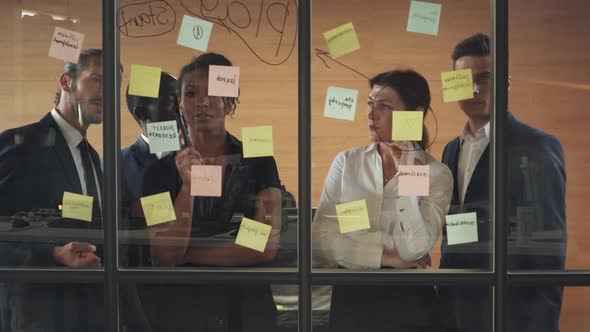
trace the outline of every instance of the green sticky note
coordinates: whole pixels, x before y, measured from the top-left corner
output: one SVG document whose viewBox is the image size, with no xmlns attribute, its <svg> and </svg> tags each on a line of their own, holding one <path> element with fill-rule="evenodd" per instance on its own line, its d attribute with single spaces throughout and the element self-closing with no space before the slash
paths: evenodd
<svg viewBox="0 0 590 332">
<path fill-rule="evenodd" d="M 266 247 L 271 230 L 271 226 L 260 222 L 243 217 L 240 226 L 235 242 L 238 245 L 246 247 L 263 253 Z"/>
<path fill-rule="evenodd" d="M 353 25 L 352 23 L 347 23 L 323 33 L 325 39 L 328 45 L 329 50 L 331 58 L 337 58 L 344 55 L 357 50 L 361 48 Z"/>
<path fill-rule="evenodd" d="M 365 200 L 359 200 L 346 203 L 335 205 L 336 212 L 341 234 L 360 230 L 369 229 L 370 226 L 367 209 Z"/>
<path fill-rule="evenodd" d="M 392 141 L 421 141 L 423 132 L 423 111 L 394 111 L 392 114 Z"/>
<path fill-rule="evenodd" d="M 355 114 L 358 94 L 358 90 L 349 89 L 330 86 L 327 91 L 324 114 L 325 117 L 333 118 L 351 121 L 354 121 Z"/>
<path fill-rule="evenodd" d="M 177 44 L 183 46 L 204 52 L 207 51 L 209 41 L 213 26 L 211 22 L 186 15 L 184 15 L 177 40 Z"/>
<path fill-rule="evenodd" d="M 245 158 L 272 156 L 274 155 L 272 126 L 261 126 L 257 127 L 248 127 L 242 128 L 243 154 Z"/>
<path fill-rule="evenodd" d="M 67 192 L 64 192 L 62 203 L 62 217 L 74 219 L 91 222 L 92 220 L 92 215 L 93 203 L 94 197 Z"/>
<path fill-rule="evenodd" d="M 467 213 L 451 215 L 446 215 L 446 222 L 445 226 L 447 231 L 447 241 L 448 245 L 451 245 L 467 243 L 478 242 L 477 216 L 475 212 Z"/>
<path fill-rule="evenodd" d="M 134 95 L 147 97 L 158 98 L 161 72 L 161 68 L 141 65 L 131 64 L 131 70 L 129 88 L 129 94 Z"/>
<path fill-rule="evenodd" d="M 470 99 L 474 97 L 473 91 L 472 72 L 470 68 L 466 69 L 446 72 L 441 73 L 441 77 L 443 92 L 443 98 L 444 102 L 449 102 Z"/>
<path fill-rule="evenodd" d="M 438 33 L 442 5 L 432 3 L 417 1 L 412 1 L 410 8 L 407 27 L 407 32 L 412 32 L 433 35 L 437 35 Z"/>
<path fill-rule="evenodd" d="M 153 195 L 140 198 L 140 200 L 146 221 L 147 225 L 151 226 L 174 220 L 176 220 L 176 216 L 173 204 L 172 203 L 171 197 L 169 192 L 165 192 Z"/>
<path fill-rule="evenodd" d="M 176 119 L 175 120 L 167 121 L 151 123 L 147 123 L 147 133 L 149 141 L 149 147 L 150 153 L 158 153 L 163 152 L 176 151 L 180 149 L 177 125 Z"/>
</svg>

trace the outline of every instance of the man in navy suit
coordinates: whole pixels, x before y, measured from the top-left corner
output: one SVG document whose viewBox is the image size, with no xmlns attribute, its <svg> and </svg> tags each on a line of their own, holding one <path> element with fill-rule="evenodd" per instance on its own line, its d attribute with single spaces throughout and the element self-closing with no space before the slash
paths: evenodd
<svg viewBox="0 0 590 332">
<path fill-rule="evenodd" d="M 127 88 L 126 97 L 128 110 L 141 128 L 142 133 L 135 143 L 122 150 L 121 154 L 122 176 L 122 228 L 136 228 L 146 227 L 140 203 L 143 187 L 144 172 L 151 164 L 167 153 L 150 153 L 147 123 L 177 120 L 178 110 L 177 79 L 168 73 L 162 71 L 160 79 L 159 98 L 144 97 L 129 94 L 129 87 Z M 149 255 L 149 246 L 128 246 L 121 248 L 121 261 L 130 266 L 152 265 L 146 260 Z"/>
<path fill-rule="evenodd" d="M 525 124 L 508 112 L 505 135 L 506 158 L 508 163 L 506 190 L 503 194 L 507 196 L 507 216 L 499 216 L 496 222 L 504 222 L 509 230 L 508 265 L 509 270 L 563 270 L 565 266 L 566 232 L 565 191 L 566 183 L 564 153 L 557 138 Z M 468 69 L 472 70 L 474 98 L 458 102 L 460 107 L 468 118 L 467 122 L 459 137 L 447 144 L 443 153 L 443 161 L 451 170 L 454 176 L 454 190 L 449 214 L 476 212 L 477 218 L 478 242 L 449 245 L 445 227 L 441 247 L 441 268 L 460 269 L 492 269 L 493 227 L 489 212 L 490 164 L 489 149 L 490 91 L 490 43 L 487 35 L 476 34 L 459 43 L 452 54 L 454 70 Z M 508 308 L 508 331 L 558 332 L 563 287 L 552 286 L 548 287 L 519 287 L 509 289 Z M 491 290 L 484 286 L 461 286 L 441 287 L 439 291 L 441 322 L 446 331 L 478 332 L 492 330 L 492 319 Z"/>
<path fill-rule="evenodd" d="M 81 50 L 78 63 L 66 62 L 58 81 L 59 88 L 54 108 L 38 122 L 21 127 L 6 130 L 0 134 L 0 216 L 11 216 L 20 212 L 28 212 L 35 208 L 56 209 L 61 205 L 64 191 L 93 197 L 93 220 L 90 224 L 84 221 L 64 224 L 82 228 L 100 226 L 102 200 L 101 196 L 102 172 L 98 155 L 86 138 L 87 129 L 94 124 L 100 124 L 103 118 L 102 95 L 102 51 L 98 49 Z M 26 284 L 15 282 L 8 284 L 6 296 L 2 298 L 5 314 L 1 329 L 62 331 L 67 330 L 102 331 L 103 291 L 102 285 L 50 284 Z M 0 266 L 85 267 L 100 267 L 101 259 L 95 244 L 79 241 L 75 238 L 55 240 L 49 235 L 36 241 L 10 242 L 0 243 Z"/>
</svg>

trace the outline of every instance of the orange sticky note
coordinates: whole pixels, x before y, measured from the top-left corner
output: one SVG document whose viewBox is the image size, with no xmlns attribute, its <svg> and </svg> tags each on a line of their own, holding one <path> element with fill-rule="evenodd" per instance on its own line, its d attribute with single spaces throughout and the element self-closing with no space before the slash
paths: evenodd
<svg viewBox="0 0 590 332">
<path fill-rule="evenodd" d="M 429 165 L 399 165 L 398 192 L 400 196 L 429 196 Z"/>
<path fill-rule="evenodd" d="M 422 140 L 423 128 L 423 111 L 394 111 L 392 114 L 392 140 L 397 141 L 418 141 Z"/>
<path fill-rule="evenodd" d="M 337 58 L 344 55 L 357 50 L 361 48 L 353 25 L 352 23 L 348 23 L 325 32 L 323 34 L 326 41 L 332 58 Z"/>
<path fill-rule="evenodd" d="M 260 252 L 264 252 L 272 227 L 269 225 L 253 220 L 243 217 L 240 226 L 236 239 L 235 244 L 243 246 Z"/>
<path fill-rule="evenodd" d="M 443 98 L 444 102 L 449 102 L 470 99 L 474 97 L 473 91 L 472 72 L 470 68 L 466 68 L 468 69 L 445 72 L 441 73 L 442 86 L 443 90 Z"/>
<path fill-rule="evenodd" d="M 49 52 L 49 56 L 69 62 L 76 63 L 78 62 L 82 46 L 85 36 L 84 34 L 68 30 L 60 27 L 56 27 L 53 35 Z"/>
<path fill-rule="evenodd" d="M 129 94 L 134 95 L 154 98 L 158 98 L 161 73 L 161 68 L 141 65 L 133 64 L 131 66 L 129 89 Z"/>
<path fill-rule="evenodd" d="M 93 203 L 94 197 L 67 192 L 64 192 L 62 203 L 62 217 L 74 219 L 91 222 L 92 220 L 92 215 Z"/>
<path fill-rule="evenodd" d="M 191 168 L 191 196 L 199 196 L 220 197 L 222 190 L 222 180 L 221 182 L 222 170 L 220 165 L 193 165 Z"/>
<path fill-rule="evenodd" d="M 146 221 L 147 225 L 151 226 L 174 220 L 176 220 L 176 217 L 174 207 L 172 203 L 171 197 L 169 192 L 165 192 L 153 195 L 140 198 L 140 200 Z"/>
<path fill-rule="evenodd" d="M 261 126 L 257 127 L 248 127 L 242 128 L 243 154 L 245 158 L 272 156 L 274 155 L 272 126 Z"/>
<path fill-rule="evenodd" d="M 222 66 L 210 65 L 209 68 L 208 94 L 211 96 L 234 97 L 238 97 L 239 89 L 240 67 L 230 66 Z"/>
<path fill-rule="evenodd" d="M 365 200 L 359 200 L 346 203 L 336 205 L 335 207 L 341 234 L 370 228 L 370 226 L 367 209 L 366 202 Z"/>
</svg>

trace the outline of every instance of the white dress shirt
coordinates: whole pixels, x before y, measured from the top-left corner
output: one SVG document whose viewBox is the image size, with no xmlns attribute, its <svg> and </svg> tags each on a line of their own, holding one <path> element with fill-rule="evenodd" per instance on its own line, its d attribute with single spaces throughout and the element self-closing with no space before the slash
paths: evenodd
<svg viewBox="0 0 590 332">
<path fill-rule="evenodd" d="M 467 123 L 460 134 L 461 144 L 460 153 L 459 153 L 457 182 L 460 201 L 462 208 L 467 189 L 476 166 L 489 143 L 489 138 L 490 124 L 489 121 L 486 125 L 478 130 L 475 137 L 472 136 Z"/>
<path fill-rule="evenodd" d="M 339 265 L 349 268 L 380 268 L 383 249 L 395 249 L 404 261 L 414 261 L 428 254 L 437 240 L 449 208 L 453 186 L 452 172 L 446 166 L 421 150 L 416 152 L 413 165 L 428 165 L 430 169 L 430 196 L 426 197 L 409 196 L 401 198 L 398 194 L 398 174 L 383 187 L 383 173 L 381 157 L 375 144 L 338 153 L 328 173 L 312 227 L 313 258 L 315 267 L 335 267 Z M 363 199 L 366 201 L 370 225 L 369 229 L 340 234 L 335 205 Z"/>
<path fill-rule="evenodd" d="M 83 194 L 87 196 L 87 188 L 84 173 L 81 154 L 78 146 L 84 137 L 80 132 L 66 121 L 56 109 L 54 109 L 50 112 L 65 139 L 73 158 L 81 185 Z M 102 183 L 99 182 L 94 163 L 92 161 L 92 165 L 95 181 L 97 188 L 98 200 L 99 206 L 102 206 L 101 193 L 101 187 Z"/>
</svg>

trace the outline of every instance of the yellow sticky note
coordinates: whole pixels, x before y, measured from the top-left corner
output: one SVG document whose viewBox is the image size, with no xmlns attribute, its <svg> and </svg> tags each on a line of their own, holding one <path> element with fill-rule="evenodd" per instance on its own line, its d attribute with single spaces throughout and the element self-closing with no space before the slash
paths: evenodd
<svg viewBox="0 0 590 332">
<path fill-rule="evenodd" d="M 242 128 L 242 137 L 244 158 L 262 157 L 274 155 L 273 141 L 272 126 L 260 126 L 258 127 L 248 127 Z"/>
<path fill-rule="evenodd" d="M 62 217 L 92 222 L 92 215 L 93 203 L 94 197 L 67 192 L 64 192 L 62 203 Z"/>
<path fill-rule="evenodd" d="M 423 111 L 394 111 L 392 114 L 392 140 L 397 141 L 418 141 L 422 140 L 423 128 Z"/>
<path fill-rule="evenodd" d="M 370 226 L 366 204 L 365 199 L 356 201 L 335 205 L 339 225 L 341 234 L 370 228 Z"/>
<path fill-rule="evenodd" d="M 176 220 L 176 217 L 170 194 L 169 192 L 165 192 L 153 195 L 140 198 L 140 200 L 146 221 L 147 225 L 151 226 L 174 220 Z"/>
<path fill-rule="evenodd" d="M 161 68 L 141 65 L 131 64 L 131 70 L 129 88 L 129 94 L 132 95 L 143 96 L 147 97 L 158 98 L 161 72 Z"/>
<path fill-rule="evenodd" d="M 446 72 L 441 73 L 442 86 L 443 90 L 443 98 L 444 102 L 449 102 L 470 99 L 474 98 L 473 91 L 472 72 L 470 68 L 466 69 Z"/>
<path fill-rule="evenodd" d="M 271 226 L 260 222 L 243 217 L 240 226 L 236 239 L 235 244 L 246 247 L 260 252 L 264 252 L 271 230 Z"/>
<path fill-rule="evenodd" d="M 353 25 L 352 23 L 347 23 L 323 33 L 325 39 L 328 45 L 329 50 L 331 58 L 337 58 L 344 55 L 357 50 L 361 48 Z"/>
</svg>

